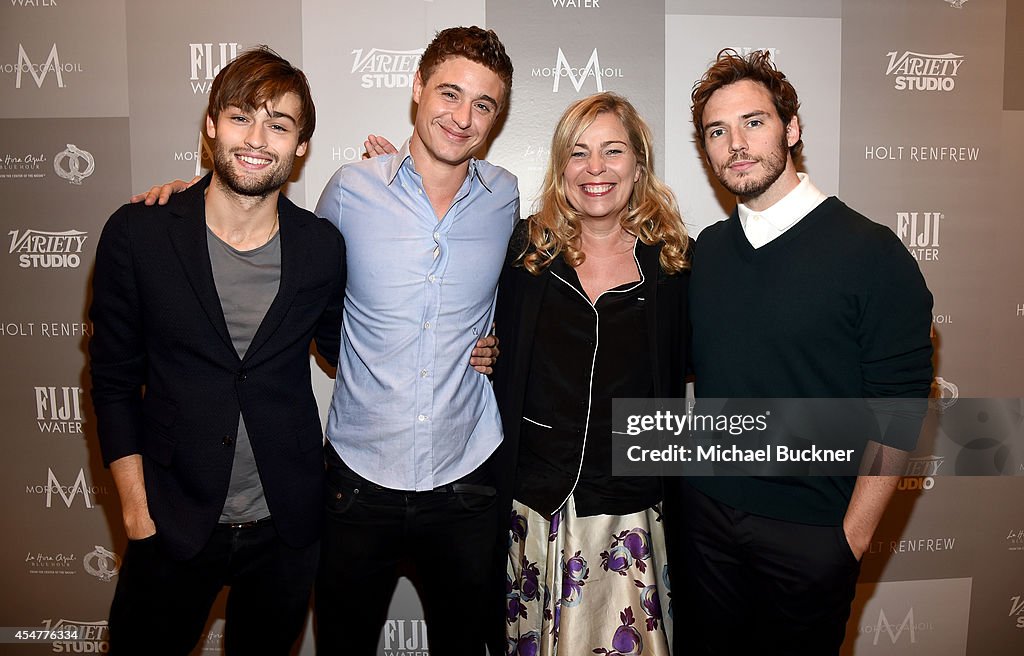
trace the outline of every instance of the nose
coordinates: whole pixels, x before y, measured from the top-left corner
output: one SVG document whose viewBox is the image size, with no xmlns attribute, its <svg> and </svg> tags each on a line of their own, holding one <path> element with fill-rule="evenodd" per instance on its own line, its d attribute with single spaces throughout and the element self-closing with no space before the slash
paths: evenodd
<svg viewBox="0 0 1024 656">
<path fill-rule="evenodd" d="M 472 110 L 471 103 L 467 102 L 461 102 L 452 112 L 452 121 L 461 129 L 468 129 L 472 122 Z"/>
<path fill-rule="evenodd" d="M 246 133 L 244 141 L 247 147 L 257 150 L 264 148 L 267 144 L 263 134 L 262 128 L 257 122 L 253 122 L 249 127 Z"/>
<path fill-rule="evenodd" d="M 730 151 L 737 152 L 745 151 L 747 147 L 747 143 L 744 136 L 740 130 L 733 130 L 729 132 L 730 138 Z"/>
<path fill-rule="evenodd" d="M 606 170 L 605 160 L 602 153 L 598 151 L 594 151 L 589 154 L 586 162 L 587 168 L 587 172 L 593 175 L 598 175 Z"/>
</svg>

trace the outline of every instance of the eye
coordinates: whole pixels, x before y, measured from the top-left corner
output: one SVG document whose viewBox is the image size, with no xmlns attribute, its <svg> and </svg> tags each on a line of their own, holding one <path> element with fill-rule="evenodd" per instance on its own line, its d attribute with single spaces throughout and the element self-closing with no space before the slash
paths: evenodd
<svg viewBox="0 0 1024 656">
<path fill-rule="evenodd" d="M 714 128 L 707 133 L 709 138 L 716 138 L 724 134 L 724 130 L 721 128 Z"/>
<path fill-rule="evenodd" d="M 619 148 L 610 148 L 605 151 L 606 155 L 612 156 L 619 155 L 623 154 L 623 149 Z"/>
<path fill-rule="evenodd" d="M 483 113 L 492 113 L 492 107 L 487 103 L 481 102 L 475 105 L 477 109 Z"/>
<path fill-rule="evenodd" d="M 241 115 L 234 115 L 230 117 L 231 122 L 242 123 L 248 123 L 248 117 Z"/>
<path fill-rule="evenodd" d="M 453 91 L 445 90 L 441 92 L 442 96 L 448 99 L 453 100 L 457 99 L 456 95 Z"/>
<path fill-rule="evenodd" d="M 570 157 L 574 159 L 582 159 L 587 157 L 587 152 L 580 150 L 575 150 L 571 153 Z"/>
<path fill-rule="evenodd" d="M 758 127 L 764 124 L 763 123 L 760 119 L 752 119 L 752 120 L 748 122 L 748 126 L 751 127 Z"/>
<path fill-rule="evenodd" d="M 284 125 L 275 123 L 270 125 L 270 129 L 277 132 L 284 133 L 288 132 L 288 128 Z"/>
</svg>

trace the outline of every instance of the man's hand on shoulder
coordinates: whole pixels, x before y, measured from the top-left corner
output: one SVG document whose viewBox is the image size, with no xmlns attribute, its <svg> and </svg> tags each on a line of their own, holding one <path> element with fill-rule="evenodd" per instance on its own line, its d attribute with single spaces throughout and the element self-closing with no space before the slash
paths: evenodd
<svg viewBox="0 0 1024 656">
<path fill-rule="evenodd" d="M 398 153 L 397 149 L 392 143 L 382 136 L 369 134 L 364 144 L 365 152 L 363 156 L 364 159 L 370 159 L 378 156 Z"/>
<path fill-rule="evenodd" d="M 184 181 L 179 179 L 162 185 L 156 185 L 152 187 L 146 192 L 134 195 L 130 199 L 131 203 L 143 202 L 146 206 L 151 206 L 155 204 L 162 205 L 166 205 L 172 194 L 181 192 L 187 189 L 200 180 L 203 176 L 196 176 L 189 182 Z"/>
</svg>

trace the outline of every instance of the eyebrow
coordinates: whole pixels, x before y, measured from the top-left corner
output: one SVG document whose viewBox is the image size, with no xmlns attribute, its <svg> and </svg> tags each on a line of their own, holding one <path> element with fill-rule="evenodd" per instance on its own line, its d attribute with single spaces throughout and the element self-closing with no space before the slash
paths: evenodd
<svg viewBox="0 0 1024 656">
<path fill-rule="evenodd" d="M 754 117 L 770 115 L 769 111 L 763 110 L 756 110 L 742 115 L 741 118 L 745 120 Z M 725 121 L 720 120 L 709 122 L 704 124 L 704 129 L 725 125 Z"/>
<path fill-rule="evenodd" d="M 613 144 L 620 144 L 624 146 L 630 145 L 624 141 L 615 139 L 617 140 L 612 140 L 601 142 L 600 146 L 603 147 Z M 577 147 L 584 148 L 589 148 L 584 144 L 578 142 L 574 145 Z"/>
<path fill-rule="evenodd" d="M 450 89 L 464 95 L 465 91 L 461 87 L 453 83 L 439 83 L 436 88 L 439 90 L 444 89 Z M 499 103 L 492 97 L 486 94 L 482 94 L 475 99 L 478 100 L 482 100 L 491 104 L 496 108 L 499 107 Z"/>
</svg>

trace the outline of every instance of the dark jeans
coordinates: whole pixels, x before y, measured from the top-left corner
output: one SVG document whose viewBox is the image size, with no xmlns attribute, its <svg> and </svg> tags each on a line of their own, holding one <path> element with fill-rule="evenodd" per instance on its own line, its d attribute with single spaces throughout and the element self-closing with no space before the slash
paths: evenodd
<svg viewBox="0 0 1024 656">
<path fill-rule="evenodd" d="M 197 556 L 186 561 L 175 561 L 165 554 L 156 537 L 129 542 L 120 572 L 109 619 L 110 655 L 187 655 L 200 638 L 213 602 L 223 586 L 230 586 L 226 612 L 225 650 L 228 655 L 288 654 L 303 629 L 320 548 L 317 542 L 303 548 L 292 548 L 282 542 L 269 519 L 244 528 L 221 525 L 216 528 L 209 542 Z"/>
<path fill-rule="evenodd" d="M 483 466 L 452 484 L 422 493 L 392 490 L 370 483 L 346 467 L 328 442 L 326 450 L 328 488 L 326 518 L 316 590 L 317 645 L 319 656 L 374 656 L 399 574 L 410 569 L 425 613 L 430 652 L 444 656 L 483 655 L 486 625 L 491 616 L 488 592 L 493 583 L 493 557 L 498 531 L 497 502 Z"/>
<path fill-rule="evenodd" d="M 691 656 L 748 654 L 825 656 L 838 653 L 844 637 L 860 566 L 848 545 L 842 526 L 821 526 L 793 523 L 746 513 L 717 502 L 681 480 L 672 482 L 677 491 L 665 504 L 674 605 L 674 653 Z"/>
</svg>

